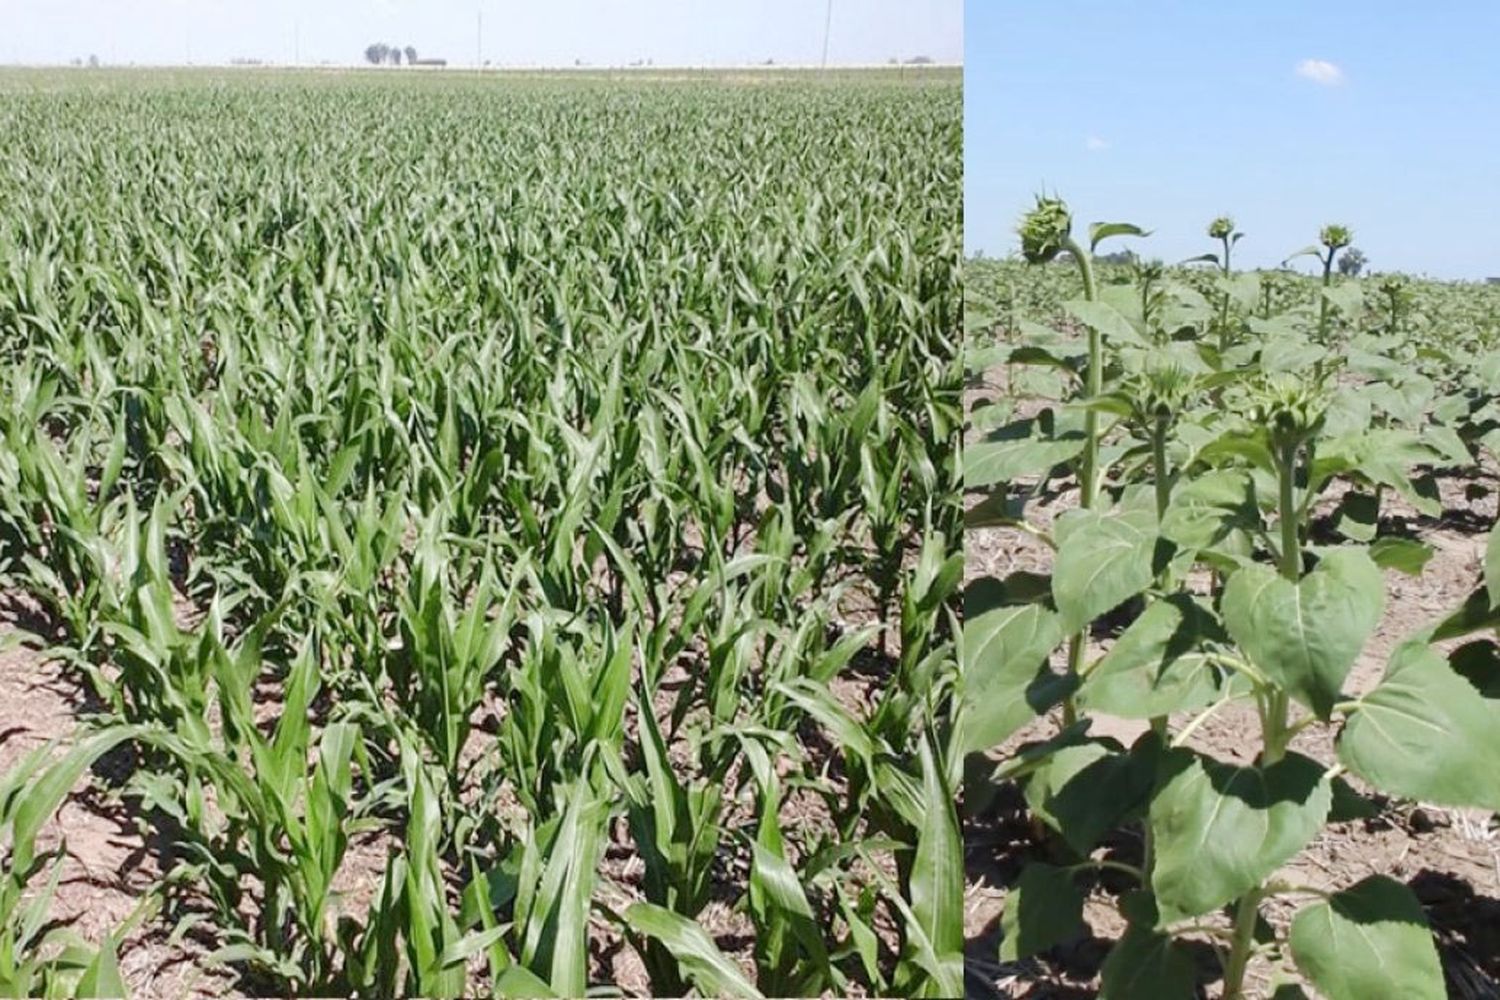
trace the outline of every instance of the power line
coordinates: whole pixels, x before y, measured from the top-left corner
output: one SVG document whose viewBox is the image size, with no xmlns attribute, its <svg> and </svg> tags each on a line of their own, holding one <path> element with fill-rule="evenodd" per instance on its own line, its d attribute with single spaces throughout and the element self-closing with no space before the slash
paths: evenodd
<svg viewBox="0 0 1500 1000">
<path fill-rule="evenodd" d="M 828 60 L 828 54 L 833 0 L 827 0 L 825 20 L 825 30 L 823 43 L 822 60 L 822 68 L 826 69 Z"/>
</svg>

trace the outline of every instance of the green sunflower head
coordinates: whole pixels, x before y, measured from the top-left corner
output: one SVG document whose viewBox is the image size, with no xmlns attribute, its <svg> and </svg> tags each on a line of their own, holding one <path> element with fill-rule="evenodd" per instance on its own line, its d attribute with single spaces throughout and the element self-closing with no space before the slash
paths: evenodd
<svg viewBox="0 0 1500 1000">
<path fill-rule="evenodd" d="M 1328 395 L 1321 385 L 1305 381 L 1289 373 L 1277 373 L 1266 377 L 1253 392 L 1251 418 L 1269 431 L 1274 446 L 1279 450 L 1285 447 L 1299 445 L 1316 435 L 1323 428 L 1329 403 Z"/>
<path fill-rule="evenodd" d="M 1036 264 L 1047 263 L 1059 254 L 1071 233 L 1071 216 L 1066 204 L 1060 199 L 1037 196 L 1035 205 L 1023 218 L 1017 230 L 1021 238 L 1022 254 L 1029 263 Z"/>
<path fill-rule="evenodd" d="M 1212 221 L 1208 226 L 1207 233 L 1211 238 L 1220 240 L 1228 238 L 1234 232 L 1234 222 L 1232 218 L 1227 216 L 1220 216 Z"/>
<path fill-rule="evenodd" d="M 1352 241 L 1352 232 L 1348 227 L 1337 224 L 1330 224 L 1324 226 L 1320 232 L 1320 241 L 1324 247 L 1330 250 L 1338 250 L 1348 246 Z"/>
</svg>

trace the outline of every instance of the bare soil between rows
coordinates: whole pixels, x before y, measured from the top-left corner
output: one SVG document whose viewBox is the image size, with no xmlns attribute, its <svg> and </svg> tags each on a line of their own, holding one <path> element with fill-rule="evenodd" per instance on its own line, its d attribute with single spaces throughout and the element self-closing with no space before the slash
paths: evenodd
<svg viewBox="0 0 1500 1000">
<path fill-rule="evenodd" d="M 1500 822 L 1482 810 L 1457 810 L 1379 797 L 1380 813 L 1367 819 L 1331 824 L 1282 871 L 1290 881 L 1320 888 L 1344 888 L 1374 873 L 1406 882 L 1423 904 L 1436 935 L 1450 996 L 1465 998 L 1500 998 Z M 1087 935 L 1021 962 L 1001 963 L 997 957 L 1005 895 L 1029 860 L 1051 860 L 1057 846 L 1031 821 L 1017 787 L 1003 784 L 991 800 L 964 807 L 966 978 L 971 995 L 1058 1000 L 1096 996 L 1101 963 L 1125 927 L 1114 906 L 1129 880 L 1105 875 L 1091 887 L 1085 909 Z M 1356 696 L 1372 688 L 1382 676 L 1390 653 L 1403 638 L 1460 606 L 1480 579 L 1487 532 L 1496 519 L 1500 469 L 1488 461 L 1471 479 L 1439 478 L 1442 514 L 1431 518 L 1391 505 L 1383 512 L 1382 533 L 1397 531 L 1435 550 L 1419 577 L 1387 570 L 1385 615 L 1349 675 L 1345 691 Z M 965 582 L 1020 572 L 1049 573 L 1050 552 L 1041 542 L 1012 529 L 976 529 L 965 534 Z M 1252 703 L 1239 702 L 1213 716 L 1193 737 L 1193 746 L 1226 761 L 1249 762 L 1260 744 L 1259 722 Z M 1028 519 L 1042 528 L 1077 502 L 1069 481 L 1028 508 Z M 991 754 L 997 762 L 1023 744 L 1047 737 L 1059 729 L 1057 712 L 1037 720 Z M 1335 762 L 1330 731 L 1313 726 L 1299 736 L 1293 748 L 1324 763 Z M 995 400 L 1003 393 L 1002 373 L 994 371 L 965 390 L 966 411 Z M 1090 732 L 1130 743 L 1147 728 L 1145 722 L 1099 717 Z M 1123 859 L 1140 858 L 1139 838 L 1125 832 L 1104 846 Z M 1282 898 L 1267 904 L 1267 916 L 1284 931 L 1295 909 L 1293 902 Z M 1218 996 L 1217 970 L 1211 951 L 1204 947 L 1205 996 Z M 1266 986 L 1269 969 L 1252 967 L 1247 985 L 1254 995 Z M 1089 655 L 1098 656 L 1111 642 L 1110 634 L 1095 632 Z M 966 497 L 966 508 L 984 498 L 977 492 Z"/>
</svg>

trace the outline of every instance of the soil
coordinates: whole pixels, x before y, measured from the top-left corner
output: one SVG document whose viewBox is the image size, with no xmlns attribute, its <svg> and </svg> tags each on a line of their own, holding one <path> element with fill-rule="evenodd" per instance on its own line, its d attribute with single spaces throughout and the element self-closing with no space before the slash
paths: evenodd
<svg viewBox="0 0 1500 1000">
<path fill-rule="evenodd" d="M 49 909 L 53 924 L 95 944 L 127 921 L 162 877 L 160 850 L 143 818 L 113 793 L 111 786 L 119 779 L 120 762 L 107 756 L 94 766 L 92 778 L 81 781 L 39 833 L 38 852 L 59 852 L 60 878 Z M 0 603 L 0 702 L 6 707 L 0 729 L 0 774 L 5 774 L 31 752 L 57 740 L 60 749 L 79 726 L 79 716 L 95 710 L 76 678 L 36 651 L 15 645 L 25 629 L 34 628 L 25 603 L 10 598 Z M 191 934 L 170 941 L 171 927 L 161 920 L 144 919 L 123 938 L 118 950 L 121 973 L 132 995 L 168 998 L 222 995 L 225 976 L 207 971 L 197 959 L 205 949 Z M 46 885 L 44 874 L 32 880 L 33 891 Z"/>
<path fill-rule="evenodd" d="M 1279 874 L 1288 881 L 1318 888 L 1343 888 L 1377 872 L 1406 883 L 1423 903 L 1435 932 L 1450 996 L 1500 998 L 1500 821 L 1484 811 L 1450 809 L 1376 796 L 1379 813 L 1366 819 L 1331 824 Z M 1019 963 L 1001 963 L 996 959 L 1005 894 L 1029 860 L 1048 857 L 1049 838 L 1030 821 L 1018 788 L 1003 784 L 991 800 L 965 810 L 967 981 L 972 995 L 1037 998 L 1082 998 L 1098 993 L 1100 964 L 1125 927 L 1115 907 L 1116 897 L 1130 887 L 1105 875 L 1092 887 L 1084 912 L 1089 934 Z M 1435 552 L 1418 577 L 1387 571 L 1385 615 L 1348 677 L 1345 690 L 1356 697 L 1380 681 L 1389 655 L 1402 638 L 1461 606 L 1480 580 L 1487 532 L 1496 519 L 1500 469 L 1488 460 L 1471 479 L 1439 478 L 1442 514 L 1427 518 L 1386 499 L 1381 533 L 1398 532 L 1430 546 Z M 1041 542 L 1012 529 L 979 529 L 966 532 L 966 581 L 1018 572 L 1048 573 L 1051 553 Z M 1252 703 L 1238 702 L 1211 717 L 1191 739 L 1195 748 L 1227 761 L 1249 761 L 1260 742 L 1259 722 Z M 1077 501 L 1071 479 L 1028 506 L 1028 520 L 1043 528 Z M 1335 760 L 1330 728 L 1315 726 L 1303 731 L 1292 747 L 1329 765 Z M 1058 731 L 1057 713 L 1033 723 L 991 754 L 997 762 L 1021 745 Z M 967 410 L 1003 396 L 1003 371 L 979 378 L 965 393 Z M 1116 737 L 1128 745 L 1147 728 L 1144 722 L 1100 717 L 1090 731 Z M 1127 830 L 1103 846 L 1125 860 L 1140 859 L 1139 833 Z M 1281 896 L 1266 906 L 1267 917 L 1283 932 L 1298 902 Z M 1217 965 L 1206 945 L 1203 964 L 1205 996 L 1218 996 Z M 1247 986 L 1255 995 L 1265 989 L 1271 970 L 1262 963 L 1251 968 Z M 1091 658 L 1106 649 L 1111 638 L 1096 634 L 1089 650 Z M 1326 514 L 1336 502 L 1334 490 L 1317 510 Z M 1024 417 L 1034 404 L 1017 401 L 1015 415 Z M 970 507 L 983 497 L 973 493 L 965 502 Z"/>
</svg>

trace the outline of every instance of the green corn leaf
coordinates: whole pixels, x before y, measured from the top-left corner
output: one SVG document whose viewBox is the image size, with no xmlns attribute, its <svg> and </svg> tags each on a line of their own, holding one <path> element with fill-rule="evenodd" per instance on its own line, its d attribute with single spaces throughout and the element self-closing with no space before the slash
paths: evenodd
<svg viewBox="0 0 1500 1000">
<path fill-rule="evenodd" d="M 925 739 L 919 745 L 923 776 L 922 781 L 923 807 L 926 820 L 917 832 L 916 850 L 910 876 L 912 911 L 939 959 L 963 952 L 963 917 L 964 861 L 954 796 L 948 787 L 941 766 L 929 741 Z"/>
<path fill-rule="evenodd" d="M 662 943 L 681 965 L 683 973 L 706 995 L 749 998 L 759 998 L 763 996 L 745 977 L 739 966 L 723 954 L 714 942 L 698 924 L 661 907 L 648 903 L 635 903 L 623 915 L 627 923 L 638 933 Z"/>
</svg>

